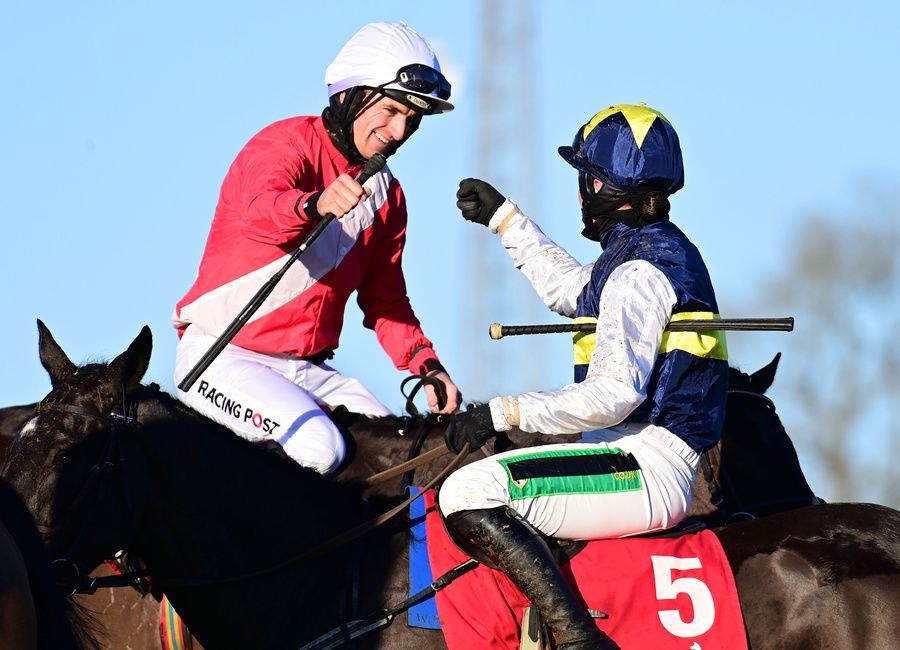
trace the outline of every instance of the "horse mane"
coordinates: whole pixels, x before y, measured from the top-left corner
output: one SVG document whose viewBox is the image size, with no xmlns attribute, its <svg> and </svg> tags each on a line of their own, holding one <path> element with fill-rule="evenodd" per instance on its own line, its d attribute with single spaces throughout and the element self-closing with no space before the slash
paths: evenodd
<svg viewBox="0 0 900 650">
<path fill-rule="evenodd" d="M 68 648 L 97 649 L 101 647 L 97 641 L 98 625 L 90 612 L 71 599 L 64 596 L 56 584 L 50 564 L 50 557 L 33 519 L 19 494 L 7 481 L 0 479 L 0 510 L 3 524 L 18 547 L 25 564 L 37 619 L 37 647 L 51 649 Z"/>
</svg>

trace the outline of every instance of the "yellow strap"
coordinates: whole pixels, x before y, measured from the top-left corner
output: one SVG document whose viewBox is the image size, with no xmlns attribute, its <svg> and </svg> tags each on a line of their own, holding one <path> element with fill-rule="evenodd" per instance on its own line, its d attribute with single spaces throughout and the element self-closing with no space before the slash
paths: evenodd
<svg viewBox="0 0 900 650">
<path fill-rule="evenodd" d="M 717 330 L 702 332 L 675 332 L 664 330 L 658 353 L 663 354 L 677 350 L 683 351 L 698 357 L 722 360 L 728 360 L 727 344 L 724 330 Z M 585 365 L 589 363 L 592 354 L 596 346 L 596 332 L 574 332 L 573 337 L 575 365 Z M 687 320 L 717 320 L 720 316 L 711 312 L 681 312 L 672 315 L 671 322 Z M 573 324 L 588 323 L 596 324 L 597 318 L 580 317 L 573 320 Z"/>
<path fill-rule="evenodd" d="M 726 338 L 724 330 L 716 330 L 704 332 L 697 332 L 685 331 L 675 332 L 664 330 L 658 353 L 662 354 L 677 350 L 683 351 L 698 357 L 721 360 L 728 360 L 728 355 Z M 714 320 L 719 319 L 719 315 L 711 312 L 681 312 L 672 315 L 671 322 L 686 320 Z"/>
<path fill-rule="evenodd" d="M 573 332 L 574 358 L 575 365 L 585 365 L 589 363 L 592 354 L 596 346 L 596 331 L 589 332 Z M 589 317 L 578 317 L 573 320 L 573 324 L 590 323 L 596 324 L 598 319 Z"/>
</svg>

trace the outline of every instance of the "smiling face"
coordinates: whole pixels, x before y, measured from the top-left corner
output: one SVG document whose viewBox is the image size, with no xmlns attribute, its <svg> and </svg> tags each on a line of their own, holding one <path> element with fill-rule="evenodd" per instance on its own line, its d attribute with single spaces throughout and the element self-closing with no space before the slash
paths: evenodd
<svg viewBox="0 0 900 650">
<path fill-rule="evenodd" d="M 406 105 L 385 96 L 381 97 L 366 108 L 356 118 L 353 123 L 353 138 L 356 148 L 364 158 L 369 159 L 376 153 L 383 153 L 395 143 L 402 142 L 414 121 L 421 119 L 421 114 Z"/>
</svg>

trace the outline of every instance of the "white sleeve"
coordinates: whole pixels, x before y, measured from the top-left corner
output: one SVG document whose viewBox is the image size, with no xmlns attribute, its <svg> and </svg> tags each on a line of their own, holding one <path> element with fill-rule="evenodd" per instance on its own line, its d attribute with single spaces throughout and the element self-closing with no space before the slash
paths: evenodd
<svg viewBox="0 0 900 650">
<path fill-rule="evenodd" d="M 622 264 L 613 271 L 603 289 L 600 299 L 596 333 L 597 345 L 592 354 L 585 380 L 551 392 L 533 392 L 514 397 L 498 397 L 490 401 L 492 416 L 499 430 L 517 426 L 523 431 L 565 434 L 576 433 L 612 426 L 624 420 L 646 397 L 646 390 L 662 337 L 676 303 L 674 288 L 664 274 L 648 262 L 639 260 Z"/>
<path fill-rule="evenodd" d="M 582 265 L 543 233 L 538 226 L 521 212 L 515 204 L 508 200 L 495 211 L 489 224 L 491 231 L 500 233 L 502 243 L 513 260 L 515 265 L 528 279 L 543 302 L 554 312 L 571 317 L 574 313 L 577 298 L 590 278 L 593 264 Z"/>
</svg>

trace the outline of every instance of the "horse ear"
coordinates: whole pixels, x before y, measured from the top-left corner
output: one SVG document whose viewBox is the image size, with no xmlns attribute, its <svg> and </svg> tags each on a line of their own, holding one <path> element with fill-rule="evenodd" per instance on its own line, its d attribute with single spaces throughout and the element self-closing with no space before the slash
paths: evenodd
<svg viewBox="0 0 900 650">
<path fill-rule="evenodd" d="M 782 353 L 778 352 L 770 363 L 750 375 L 750 383 L 753 389 L 760 394 L 765 394 L 773 382 L 779 361 Z"/>
<path fill-rule="evenodd" d="M 128 390 L 135 388 L 141 381 L 148 368 L 152 347 L 152 334 L 150 328 L 145 325 L 135 339 L 124 352 L 114 359 L 109 365 L 111 370 L 120 376 L 122 385 Z"/>
<path fill-rule="evenodd" d="M 56 341 L 44 323 L 38 318 L 37 323 L 39 335 L 39 354 L 41 363 L 50 376 L 51 384 L 54 388 L 59 384 L 65 381 L 73 375 L 77 369 Z"/>
</svg>

